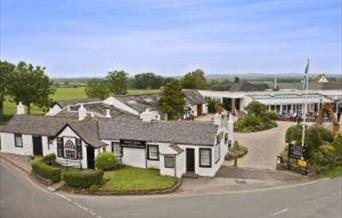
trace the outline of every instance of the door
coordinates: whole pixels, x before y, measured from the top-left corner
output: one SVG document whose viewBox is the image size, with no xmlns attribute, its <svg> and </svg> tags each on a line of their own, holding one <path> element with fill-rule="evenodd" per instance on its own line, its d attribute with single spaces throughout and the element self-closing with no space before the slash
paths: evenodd
<svg viewBox="0 0 342 218">
<path fill-rule="evenodd" d="M 202 104 L 198 104 L 197 107 L 197 116 L 198 116 L 202 115 L 203 111 L 203 109 Z"/>
<path fill-rule="evenodd" d="M 93 147 L 88 145 L 87 148 L 87 165 L 88 169 L 94 169 L 95 167 L 95 160 L 94 162 L 95 157 L 94 153 L 94 149 Z"/>
<path fill-rule="evenodd" d="M 190 148 L 186 148 L 186 171 L 189 172 L 194 172 L 195 170 L 195 162 L 194 164 L 195 158 L 195 154 L 194 149 Z"/>
<path fill-rule="evenodd" d="M 43 155 L 42 141 L 42 137 L 40 136 L 32 136 L 33 144 L 33 155 Z"/>
</svg>

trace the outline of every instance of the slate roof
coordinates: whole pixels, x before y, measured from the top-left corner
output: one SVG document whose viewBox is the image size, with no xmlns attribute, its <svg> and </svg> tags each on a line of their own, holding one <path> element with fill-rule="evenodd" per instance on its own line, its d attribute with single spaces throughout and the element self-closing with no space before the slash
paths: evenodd
<svg viewBox="0 0 342 218">
<path fill-rule="evenodd" d="M 112 96 L 116 99 L 127 105 L 140 113 L 145 111 L 147 109 L 154 110 L 158 110 L 158 108 L 159 94 L 151 94 L 147 95 L 122 95 Z"/>
<path fill-rule="evenodd" d="M 240 80 L 232 83 L 231 84 L 228 91 L 234 92 L 247 91 L 263 91 L 268 88 L 267 84 L 254 84 L 250 83 L 246 80 Z"/>
<path fill-rule="evenodd" d="M 84 120 L 86 121 L 73 122 L 69 123 L 69 126 L 83 139 L 86 143 L 91 145 L 94 147 L 100 147 L 105 145 L 107 144 L 103 142 L 99 139 L 98 132 L 97 120 Z"/>
<path fill-rule="evenodd" d="M 209 123 L 190 121 L 154 121 L 148 122 L 129 120 L 125 122 L 111 119 L 99 119 L 99 136 L 101 139 L 114 140 L 124 139 L 148 141 L 153 142 L 160 142 L 184 144 L 199 145 L 213 145 L 215 140 L 217 129 L 213 124 Z"/>
<path fill-rule="evenodd" d="M 86 104 L 85 103 L 84 108 L 86 108 L 88 112 L 93 112 L 102 116 L 105 116 L 107 112 L 107 109 L 109 109 L 112 118 L 120 117 L 124 117 L 128 118 L 129 117 L 133 118 L 137 118 L 137 116 L 133 114 L 127 112 L 111 105 L 108 105 L 101 102 L 97 103 L 94 103 Z M 80 107 L 80 105 L 74 105 L 70 106 L 70 111 L 67 110 L 69 109 L 65 109 L 59 113 L 63 113 L 62 112 L 68 116 L 67 113 L 70 113 L 71 115 L 76 112 L 76 116 L 77 116 L 77 112 Z"/>
<path fill-rule="evenodd" d="M 50 116 L 43 116 L 23 115 L 16 115 L 4 125 L 2 129 L 2 132 L 13 133 L 18 133 L 34 135 L 55 136 L 59 131 L 62 128 L 66 125 L 67 121 L 65 118 Z"/>
<path fill-rule="evenodd" d="M 87 98 L 85 99 L 78 99 L 68 100 L 58 101 L 54 102 L 54 104 L 58 104 L 60 107 L 64 108 L 65 106 L 79 104 L 79 103 L 83 103 L 98 102 L 102 100 L 98 98 Z"/>
<path fill-rule="evenodd" d="M 178 153 L 176 154 L 182 153 L 184 150 L 176 144 L 171 144 L 169 147 L 175 151 Z"/>
<path fill-rule="evenodd" d="M 193 105 L 204 104 L 206 103 L 206 99 L 196 90 L 192 89 L 185 89 L 181 91 L 184 93 L 187 106 L 188 105 Z"/>
<path fill-rule="evenodd" d="M 215 86 L 211 87 L 212 90 L 219 91 L 241 92 L 243 91 L 247 92 L 254 91 L 263 91 L 269 88 L 269 87 L 266 83 L 258 84 L 253 84 L 249 82 L 246 80 L 237 80 L 239 81 L 229 82 L 228 82 L 222 86 L 216 87 L 218 86 Z"/>
<path fill-rule="evenodd" d="M 342 81 L 328 81 L 330 82 L 320 83 L 313 83 L 309 84 L 309 89 L 316 90 L 342 90 Z"/>
</svg>

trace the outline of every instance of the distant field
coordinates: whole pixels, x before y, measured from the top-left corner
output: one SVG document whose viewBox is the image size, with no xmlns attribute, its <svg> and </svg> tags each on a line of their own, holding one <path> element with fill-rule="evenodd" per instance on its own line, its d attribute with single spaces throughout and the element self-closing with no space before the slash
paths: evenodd
<svg viewBox="0 0 342 218">
<path fill-rule="evenodd" d="M 71 88 L 58 88 L 52 98 L 57 101 L 58 100 L 63 100 L 80 99 L 87 98 L 86 93 L 85 95 L 84 87 L 79 87 L 75 88 L 69 87 Z M 16 105 L 8 99 L 7 99 L 4 104 L 4 117 L 0 118 L 0 122 L 8 119 L 15 113 Z M 133 90 L 128 90 L 128 94 L 130 95 L 143 94 L 151 94 L 160 92 L 160 90 L 158 89 L 144 90 L 135 90 L 131 89 Z M 39 107 L 33 105 L 31 108 L 31 114 L 42 114 L 44 113 L 44 109 L 38 108 Z M 46 108 L 45 111 L 47 110 Z"/>
</svg>

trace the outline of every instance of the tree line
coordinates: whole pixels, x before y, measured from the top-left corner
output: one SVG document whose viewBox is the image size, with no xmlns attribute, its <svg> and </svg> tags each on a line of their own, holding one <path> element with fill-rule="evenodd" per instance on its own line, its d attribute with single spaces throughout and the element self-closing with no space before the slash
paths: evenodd
<svg viewBox="0 0 342 218">
<path fill-rule="evenodd" d="M 168 113 L 170 117 L 178 117 L 183 111 L 184 103 L 185 105 L 182 89 L 207 89 L 209 85 L 203 70 L 198 69 L 184 75 L 183 77 L 179 78 L 163 77 L 153 73 L 146 73 L 136 74 L 134 77 L 130 78 L 128 73 L 122 70 L 109 71 L 104 79 L 94 79 L 88 80 L 85 89 L 87 96 L 103 99 L 111 95 L 126 95 L 128 88 L 147 89 L 162 89 L 160 105 L 164 112 Z M 46 68 L 40 65 L 35 66 L 29 63 L 22 61 L 16 64 L 4 60 L 0 60 L 0 117 L 3 116 L 5 96 L 17 104 L 20 102 L 27 106 L 28 115 L 33 104 L 42 108 L 47 107 L 54 101 L 51 97 L 56 92 L 56 86 L 46 73 Z"/>
</svg>

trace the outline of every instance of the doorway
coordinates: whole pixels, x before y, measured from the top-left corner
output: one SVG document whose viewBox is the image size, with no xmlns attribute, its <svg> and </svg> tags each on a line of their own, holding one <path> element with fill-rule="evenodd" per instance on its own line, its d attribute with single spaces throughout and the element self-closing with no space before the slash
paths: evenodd
<svg viewBox="0 0 342 218">
<path fill-rule="evenodd" d="M 203 111 L 203 107 L 202 104 L 198 104 L 197 107 L 197 116 L 198 116 L 202 115 Z"/>
<path fill-rule="evenodd" d="M 87 168 L 90 169 L 94 169 L 95 167 L 95 163 L 94 159 L 95 157 L 94 152 L 94 148 L 92 146 L 88 145 L 87 148 Z"/>
<path fill-rule="evenodd" d="M 42 137 L 40 136 L 32 136 L 33 144 L 33 155 L 43 155 L 42 141 Z"/>
<path fill-rule="evenodd" d="M 189 172 L 194 172 L 195 170 L 195 162 L 194 164 L 195 158 L 195 154 L 194 149 L 190 148 L 186 148 L 186 171 Z"/>
</svg>

